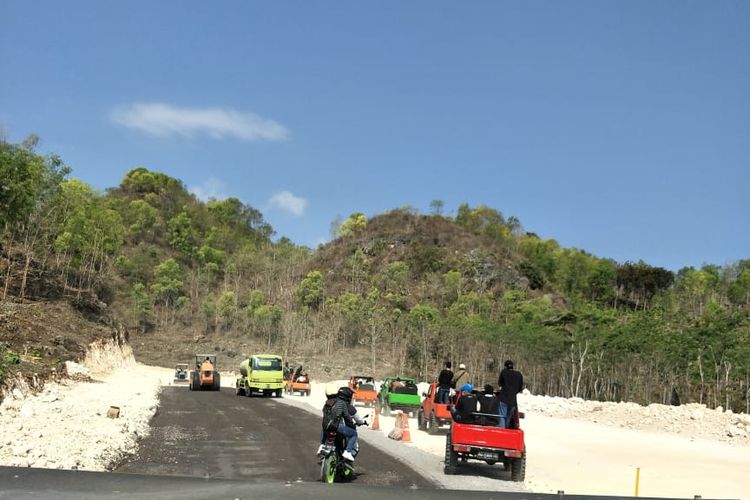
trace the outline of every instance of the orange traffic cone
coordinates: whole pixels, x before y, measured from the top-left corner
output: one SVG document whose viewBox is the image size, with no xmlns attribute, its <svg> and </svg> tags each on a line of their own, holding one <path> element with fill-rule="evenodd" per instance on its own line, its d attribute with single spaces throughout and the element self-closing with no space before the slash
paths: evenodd
<svg viewBox="0 0 750 500">
<path fill-rule="evenodd" d="M 405 442 L 411 442 L 409 427 L 408 420 L 408 414 L 403 413 L 402 418 L 402 441 Z"/>
<path fill-rule="evenodd" d="M 379 419 L 379 412 L 377 408 L 376 407 L 374 417 L 371 428 L 373 430 L 380 430 Z"/>
</svg>

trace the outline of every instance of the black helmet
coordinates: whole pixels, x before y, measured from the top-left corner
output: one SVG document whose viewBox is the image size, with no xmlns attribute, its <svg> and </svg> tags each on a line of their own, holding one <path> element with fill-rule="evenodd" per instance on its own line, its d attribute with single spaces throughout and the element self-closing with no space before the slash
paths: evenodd
<svg viewBox="0 0 750 500">
<path fill-rule="evenodd" d="M 514 364 L 512 360 L 506 360 L 504 364 L 505 368 L 509 369 L 513 369 L 514 368 Z"/>
<path fill-rule="evenodd" d="M 347 401 L 351 401 L 353 396 L 353 392 L 351 388 L 345 386 L 340 388 L 337 393 L 339 397 Z"/>
</svg>

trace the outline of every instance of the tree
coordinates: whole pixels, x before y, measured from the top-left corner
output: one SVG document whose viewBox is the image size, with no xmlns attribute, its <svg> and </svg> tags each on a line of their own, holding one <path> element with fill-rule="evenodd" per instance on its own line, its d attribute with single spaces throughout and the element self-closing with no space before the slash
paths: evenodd
<svg viewBox="0 0 750 500">
<path fill-rule="evenodd" d="M 0 247 L 7 248 L 15 241 L 21 244 L 24 260 L 24 266 L 19 294 L 20 299 L 24 298 L 28 275 L 31 264 L 35 257 L 39 240 L 51 230 L 49 226 L 56 209 L 55 199 L 61 183 L 71 170 L 55 154 L 44 157 L 33 152 L 39 140 L 34 134 L 20 144 L 11 144 L 0 139 L 0 219 Z M 2 296 L 3 301 L 7 296 L 14 262 L 9 256 Z M 44 244 L 38 248 L 45 251 L 48 245 Z"/>
<path fill-rule="evenodd" d="M 425 377 L 427 373 L 427 368 L 428 360 L 432 339 L 430 335 L 432 328 L 439 319 L 439 313 L 434 306 L 426 304 L 418 304 L 412 308 L 409 314 L 409 319 L 416 327 L 420 335 L 421 344 L 420 355 L 421 363 L 420 370 L 421 376 Z"/>
<path fill-rule="evenodd" d="M 180 295 L 184 284 L 182 278 L 182 271 L 179 264 L 174 259 L 170 258 L 156 266 L 155 271 L 155 282 L 151 285 L 151 289 L 157 299 L 167 307 L 173 306 Z"/>
<path fill-rule="evenodd" d="M 130 202 L 126 212 L 126 219 L 128 226 L 128 232 L 135 242 L 145 238 L 153 239 L 153 232 L 157 225 L 159 220 L 159 211 L 144 200 L 138 199 Z"/>
<path fill-rule="evenodd" d="M 183 210 L 176 216 L 168 221 L 167 228 L 168 241 L 171 246 L 178 251 L 189 260 L 195 256 L 197 250 L 196 246 L 197 236 L 193 221 L 186 211 Z"/>
<path fill-rule="evenodd" d="M 216 310 L 218 318 L 221 320 L 224 327 L 229 327 L 233 323 L 237 309 L 235 294 L 233 291 L 224 291 L 219 299 Z"/>
<path fill-rule="evenodd" d="M 339 228 L 339 234 L 343 237 L 354 236 L 360 234 L 365 228 L 367 224 L 367 217 L 362 213 L 357 212 L 350 215 L 348 219 L 343 222 Z"/>
<path fill-rule="evenodd" d="M 432 214 L 438 216 L 442 216 L 444 207 L 444 200 L 435 199 L 430 202 L 430 207 Z"/>
<path fill-rule="evenodd" d="M 137 283 L 133 285 L 131 293 L 132 309 L 132 315 L 141 333 L 146 333 L 149 329 L 153 327 L 153 312 L 152 301 L 145 286 L 141 283 Z"/>
<path fill-rule="evenodd" d="M 270 349 L 273 340 L 278 331 L 278 326 L 282 318 L 282 311 L 278 306 L 272 305 L 261 305 L 254 311 L 253 315 L 254 323 L 262 332 L 267 339 L 267 345 Z"/>
<path fill-rule="evenodd" d="M 310 271 L 302 281 L 297 290 L 297 297 L 301 304 L 307 307 L 317 310 L 323 299 L 323 279 L 321 271 Z"/>
</svg>

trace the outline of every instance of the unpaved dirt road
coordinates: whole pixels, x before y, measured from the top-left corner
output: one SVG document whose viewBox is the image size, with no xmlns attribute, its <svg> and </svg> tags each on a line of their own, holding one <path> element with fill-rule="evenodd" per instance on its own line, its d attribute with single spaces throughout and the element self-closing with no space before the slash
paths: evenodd
<svg viewBox="0 0 750 500">
<path fill-rule="evenodd" d="M 319 441 L 320 419 L 304 411 L 280 403 L 272 398 L 235 396 L 233 389 L 225 388 L 219 392 L 191 392 L 185 387 L 163 387 L 158 413 L 151 419 L 151 434 L 140 443 L 138 453 L 115 469 L 119 472 L 248 480 L 261 482 L 292 481 L 320 481 L 320 471 L 315 454 Z M 435 487 L 403 463 L 365 443 L 361 443 L 361 451 L 358 457 L 354 483 L 375 486 L 391 486 L 428 488 Z"/>
</svg>

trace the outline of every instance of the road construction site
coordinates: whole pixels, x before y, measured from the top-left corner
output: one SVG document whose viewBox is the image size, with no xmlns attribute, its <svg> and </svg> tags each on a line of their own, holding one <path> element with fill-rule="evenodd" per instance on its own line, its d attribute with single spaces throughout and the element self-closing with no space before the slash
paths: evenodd
<svg viewBox="0 0 750 500">
<path fill-rule="evenodd" d="M 34 394 L 19 387 L 0 404 L 0 465 L 13 467 L 97 471 L 248 481 L 253 484 L 268 481 L 294 484 L 320 481 L 316 455 L 324 384 L 313 379 L 311 396 L 251 397 L 234 395 L 234 373 L 222 372 L 222 391 L 190 391 L 186 384 L 175 384 L 173 369 L 138 365 L 128 353 L 103 350 L 81 365 L 70 364 L 68 372 L 76 378 L 48 384 L 42 392 Z M 527 435 L 528 463 L 525 483 L 511 483 L 502 468 L 479 463 L 462 468 L 458 476 L 442 475 L 446 431 L 433 435 L 417 429 L 416 418 L 409 419 L 410 443 L 392 440 L 386 436 L 395 427 L 395 417 L 379 416 L 380 432 L 361 427 L 357 474 L 350 487 L 443 488 L 485 491 L 506 491 L 633 496 L 636 470 L 640 470 L 640 496 L 657 497 L 750 498 L 750 448 L 743 434 L 748 428 L 746 415 L 733 415 L 693 405 L 676 410 L 627 404 L 606 404 L 524 395 L 519 400 L 527 415 L 522 423 Z M 723 430 L 719 436 L 691 431 L 696 421 Z M 637 428 L 649 414 L 650 429 Z M 372 414 L 372 409 L 360 409 L 361 414 Z"/>
</svg>

